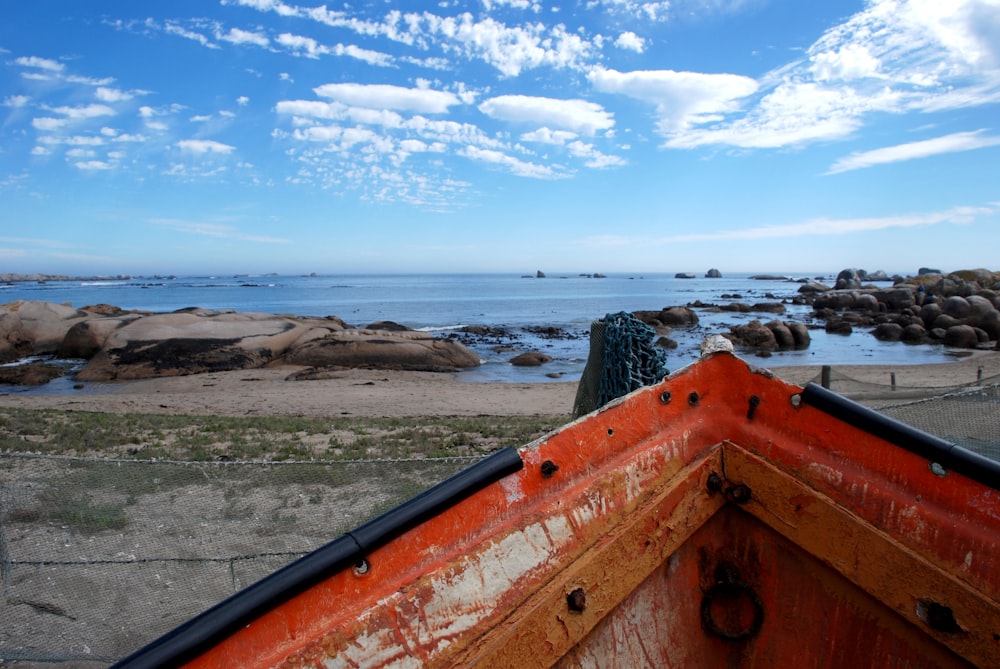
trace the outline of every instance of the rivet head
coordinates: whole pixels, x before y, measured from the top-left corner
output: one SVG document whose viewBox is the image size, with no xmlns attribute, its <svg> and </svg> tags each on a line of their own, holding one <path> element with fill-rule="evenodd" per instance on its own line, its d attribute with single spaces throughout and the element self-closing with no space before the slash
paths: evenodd
<svg viewBox="0 0 1000 669">
<path fill-rule="evenodd" d="M 559 468 L 555 463 L 550 460 L 547 460 L 542 463 L 540 468 L 542 476 L 545 478 L 551 477 Z"/>
<path fill-rule="evenodd" d="M 716 472 L 711 472 L 708 477 L 706 484 L 708 490 L 712 493 L 720 491 L 723 486 L 723 478 Z"/>
<path fill-rule="evenodd" d="M 696 392 L 691 392 L 688 396 L 688 401 L 689 405 L 694 406 L 698 405 L 700 400 L 700 395 Z"/>
<path fill-rule="evenodd" d="M 585 610 L 586 606 L 586 598 L 584 590 L 582 588 L 578 588 L 567 594 L 567 604 L 570 611 L 577 612 L 581 612 Z"/>
</svg>

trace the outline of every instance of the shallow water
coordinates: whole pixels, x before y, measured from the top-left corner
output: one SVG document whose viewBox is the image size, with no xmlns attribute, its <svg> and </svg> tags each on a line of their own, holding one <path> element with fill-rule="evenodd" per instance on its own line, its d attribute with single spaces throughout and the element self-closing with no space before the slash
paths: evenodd
<svg viewBox="0 0 1000 669">
<path fill-rule="evenodd" d="M 792 280 L 757 280 L 744 273 L 720 278 L 677 279 L 671 274 L 612 274 L 602 279 L 573 274 L 551 274 L 539 280 L 532 272 L 527 278 L 515 274 L 268 276 L 141 278 L 101 281 L 22 282 L 0 286 L 0 301 L 37 300 L 83 306 L 103 303 L 129 309 L 165 312 L 191 307 L 244 312 L 280 313 L 307 316 L 337 316 L 355 327 L 386 319 L 443 336 L 465 325 L 486 325 L 508 329 L 513 347 L 497 352 L 492 344 L 472 343 L 484 364 L 459 375 L 462 380 L 513 382 L 576 381 L 588 359 L 590 322 L 619 311 L 654 310 L 697 302 L 717 304 L 783 301 L 796 296 L 800 284 Z M 953 359 L 944 347 L 880 342 L 860 329 L 850 336 L 828 335 L 821 327 L 811 330 L 812 342 L 807 350 L 775 353 L 760 364 L 923 364 Z M 766 321 L 776 317 L 766 313 L 714 313 L 698 309 L 700 323 L 690 328 L 675 328 L 671 335 L 680 345 L 667 356 L 672 370 L 697 359 L 699 343 L 708 335 L 728 332 L 730 325 L 755 319 Z M 514 367 L 508 363 L 517 353 L 535 349 L 550 355 L 554 361 L 537 368 Z M 810 308 L 791 305 L 781 319 L 810 323 Z M 567 338 L 549 339 L 524 329 L 548 325 L 563 330 Z M 66 392 L 69 380 L 63 379 L 31 392 Z M 822 278 L 832 285 L 832 276 Z"/>
</svg>

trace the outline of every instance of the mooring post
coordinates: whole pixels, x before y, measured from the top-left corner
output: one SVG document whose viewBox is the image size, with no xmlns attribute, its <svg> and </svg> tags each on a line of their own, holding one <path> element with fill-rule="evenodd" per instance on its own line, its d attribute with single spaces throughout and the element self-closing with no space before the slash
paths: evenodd
<svg viewBox="0 0 1000 669">
<path fill-rule="evenodd" d="M 896 375 L 895 371 L 890 373 L 891 381 L 891 387 L 892 391 L 896 391 Z"/>
<path fill-rule="evenodd" d="M 831 379 L 831 372 L 832 368 L 828 365 L 823 365 L 821 372 L 821 384 L 823 388 L 830 389 Z"/>
</svg>

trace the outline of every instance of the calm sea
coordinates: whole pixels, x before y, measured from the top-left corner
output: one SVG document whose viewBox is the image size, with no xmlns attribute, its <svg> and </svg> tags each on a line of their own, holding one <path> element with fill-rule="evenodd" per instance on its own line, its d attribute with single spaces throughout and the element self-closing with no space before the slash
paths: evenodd
<svg viewBox="0 0 1000 669">
<path fill-rule="evenodd" d="M 507 328 L 515 345 L 497 352 L 491 342 L 472 345 L 485 364 L 459 376 L 468 381 L 536 382 L 578 380 L 588 354 L 590 323 L 609 313 L 687 305 L 698 300 L 722 305 L 735 301 L 753 303 L 794 298 L 800 284 L 793 281 L 752 279 L 746 273 L 715 278 L 680 279 L 671 274 L 610 274 L 603 278 L 571 274 L 549 275 L 545 278 L 512 274 L 420 275 L 239 276 L 225 277 L 139 278 L 129 280 L 24 282 L 0 286 L 0 303 L 18 300 L 38 300 L 82 306 L 105 303 L 129 309 L 165 312 L 188 307 L 310 316 L 337 316 L 355 327 L 385 319 L 443 336 L 468 324 Z M 827 335 L 821 328 L 812 330 L 812 344 L 808 350 L 776 353 L 760 365 L 814 364 L 918 364 L 952 359 L 943 347 L 882 343 L 860 330 L 849 336 Z M 700 342 L 708 335 L 729 332 L 729 326 L 756 318 L 766 321 L 775 317 L 768 314 L 711 313 L 699 309 L 700 324 L 691 328 L 676 328 L 670 336 L 681 344 L 669 354 L 671 370 L 696 359 Z M 540 350 L 555 359 L 539 368 L 513 367 L 508 360 L 525 350 Z M 783 319 L 810 323 L 810 308 L 790 305 Z M 534 329 L 554 326 L 568 336 L 548 339 Z"/>
</svg>

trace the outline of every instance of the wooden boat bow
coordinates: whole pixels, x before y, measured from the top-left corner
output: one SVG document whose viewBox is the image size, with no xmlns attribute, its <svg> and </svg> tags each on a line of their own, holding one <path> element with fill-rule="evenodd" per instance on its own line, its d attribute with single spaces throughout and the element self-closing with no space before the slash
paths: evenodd
<svg viewBox="0 0 1000 669">
<path fill-rule="evenodd" d="M 120 662 L 119 667 L 157 666 L 224 667 L 452 667 L 716 667 L 723 666 L 1000 667 L 1000 466 L 817 388 L 791 386 L 727 353 L 715 353 L 667 378 L 663 383 L 637 391 L 519 450 L 507 450 L 395 510 L 286 567 Z"/>
</svg>

